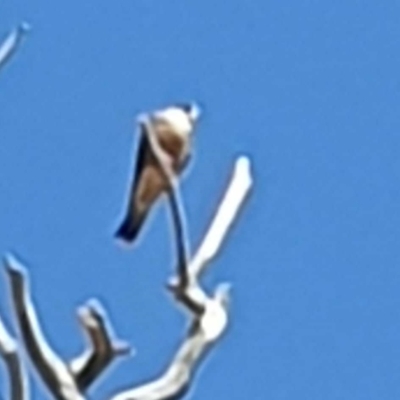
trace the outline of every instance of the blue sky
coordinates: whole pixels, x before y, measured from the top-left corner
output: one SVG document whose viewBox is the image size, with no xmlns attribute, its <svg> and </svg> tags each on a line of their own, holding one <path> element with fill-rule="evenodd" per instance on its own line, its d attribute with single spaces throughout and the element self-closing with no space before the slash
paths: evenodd
<svg viewBox="0 0 400 400">
<path fill-rule="evenodd" d="M 115 366 L 92 393 L 94 398 L 156 376 L 168 361 L 183 332 L 185 321 L 162 290 L 172 268 L 172 254 L 164 205 L 159 206 L 148 223 L 139 248 L 125 252 L 111 239 L 124 207 L 136 143 L 134 115 L 177 101 L 196 99 L 205 109 L 197 134 L 195 160 L 183 184 L 192 243 L 198 243 L 227 181 L 234 158 L 243 152 L 253 158 L 256 186 L 222 253 L 206 278 L 208 288 L 223 280 L 233 283 L 232 321 L 229 332 L 204 365 L 191 398 L 331 400 L 342 399 L 396 399 L 400 397 L 400 190 L 400 106 L 400 3 L 396 1 L 247 1 L 105 0 L 63 2 L 7 0 L 0 3 L 0 32 L 4 35 L 21 20 L 28 20 L 34 28 L 13 61 L 0 74 L 0 252 L 15 251 L 28 265 L 41 318 L 55 348 L 67 358 L 79 352 L 82 341 L 75 318 L 75 308 L 89 297 L 98 297 L 106 305 L 118 334 L 138 349 L 138 355 Z M 4 278 L 0 282 L 0 312 L 8 312 Z M 45 397 L 35 382 L 34 399 Z"/>
</svg>

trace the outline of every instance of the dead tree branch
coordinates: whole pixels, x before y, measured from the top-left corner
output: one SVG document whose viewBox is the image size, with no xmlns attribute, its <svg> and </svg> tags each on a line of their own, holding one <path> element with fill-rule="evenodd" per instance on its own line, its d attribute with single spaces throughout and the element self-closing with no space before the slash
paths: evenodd
<svg viewBox="0 0 400 400">
<path fill-rule="evenodd" d="M 80 309 L 80 319 L 81 325 L 89 340 L 89 348 L 80 356 L 69 363 L 64 362 L 54 351 L 50 346 L 41 329 L 30 292 L 24 268 L 14 258 L 9 256 L 6 260 L 7 273 L 11 290 L 11 295 L 15 319 L 26 351 L 35 369 L 47 388 L 54 398 L 62 400 L 85 400 L 85 393 L 88 388 L 111 363 L 118 356 L 127 354 L 129 350 L 127 346 L 115 340 L 105 313 L 99 303 L 92 302 Z"/>
<path fill-rule="evenodd" d="M 9 380 L 9 400 L 28 400 L 28 383 L 26 373 L 21 362 L 16 341 L 8 332 L 3 322 L 0 317 L 0 355 L 4 362 L 8 372 Z"/>
<path fill-rule="evenodd" d="M 229 285 L 220 283 L 210 297 L 200 285 L 200 279 L 207 266 L 217 255 L 228 232 L 237 216 L 252 186 L 252 181 L 249 158 L 243 157 L 238 158 L 228 187 L 205 236 L 194 256 L 190 258 L 185 217 L 177 179 L 173 173 L 168 156 L 162 150 L 152 129 L 150 118 L 146 116 L 141 120 L 153 153 L 168 184 L 168 198 L 172 216 L 173 238 L 175 242 L 177 255 L 176 275 L 168 286 L 177 304 L 185 310 L 189 318 L 189 328 L 182 342 L 162 376 L 146 384 L 117 393 L 110 400 L 178 400 L 192 387 L 196 371 L 203 357 L 208 351 L 223 335 L 228 325 Z M 79 321 L 88 343 L 84 352 L 69 362 L 63 361 L 50 346 L 40 326 L 29 288 L 29 284 L 25 270 L 15 258 L 8 256 L 5 261 L 7 276 L 9 281 L 14 316 L 21 340 L 34 368 L 53 397 L 59 400 L 85 400 L 88 388 L 118 356 L 125 355 L 129 352 L 128 346 L 116 340 L 105 312 L 98 302 L 89 302 L 78 310 Z M 27 386 L 24 371 L 21 366 L 17 351 L 17 345 L 8 333 L 0 319 L 0 354 L 5 362 L 10 375 L 10 400 L 27 400 Z"/>
<path fill-rule="evenodd" d="M 40 326 L 33 303 L 25 274 L 23 268 L 14 258 L 10 256 L 6 258 L 6 269 L 11 290 L 11 296 L 14 312 L 15 319 L 26 351 L 35 369 L 46 386 L 54 398 L 62 400 L 83 400 L 84 396 L 80 392 L 78 387 L 71 372 L 67 366 L 56 353 L 52 350 L 45 337 Z"/>
<path fill-rule="evenodd" d="M 23 38 L 30 29 L 29 24 L 23 22 L 12 31 L 8 35 L 0 45 L 0 69 L 4 67 L 6 64 L 16 52 L 22 42 Z"/>
<path fill-rule="evenodd" d="M 176 204 L 180 204 L 180 199 L 177 182 L 172 173 L 167 160 L 159 146 L 151 129 L 151 124 L 144 119 L 146 130 L 152 149 L 169 184 L 170 194 L 169 198 L 173 219 L 176 241 L 183 241 L 176 245 L 178 253 L 178 261 L 177 275 L 170 287 L 178 303 L 184 306 L 190 317 L 190 328 L 182 344 L 163 375 L 159 378 L 153 381 L 135 388 L 118 393 L 110 400 L 171 400 L 180 399 L 190 387 L 197 367 L 203 356 L 207 351 L 222 335 L 226 329 L 228 322 L 229 285 L 223 283 L 217 287 L 213 296 L 209 297 L 199 285 L 199 278 L 205 267 L 216 255 L 220 248 L 224 238 L 246 197 L 252 184 L 248 158 L 241 157 L 237 160 L 233 175 L 227 191 L 208 232 L 198 251 L 187 266 L 186 255 L 182 250 L 186 245 L 182 242 L 186 239 L 182 234 L 183 216 Z"/>
<path fill-rule="evenodd" d="M 241 156 L 236 160 L 231 179 L 222 201 L 219 205 L 214 218 L 198 250 L 192 260 L 189 267 L 189 275 L 194 279 L 199 279 L 207 266 L 217 255 L 220 250 L 226 236 L 237 218 L 242 206 L 248 195 L 252 186 L 252 179 L 250 161 L 247 157 Z"/>
<path fill-rule="evenodd" d="M 83 354 L 70 362 L 70 369 L 81 392 L 84 392 L 117 357 L 128 355 L 131 351 L 128 345 L 116 339 L 113 333 L 105 311 L 98 301 L 92 300 L 78 310 L 78 316 L 82 329 L 88 340 L 88 348 Z"/>
</svg>

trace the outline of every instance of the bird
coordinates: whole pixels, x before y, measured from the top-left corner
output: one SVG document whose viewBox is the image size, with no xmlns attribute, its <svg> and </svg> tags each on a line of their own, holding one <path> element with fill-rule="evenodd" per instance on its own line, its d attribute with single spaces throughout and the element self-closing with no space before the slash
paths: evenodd
<svg viewBox="0 0 400 400">
<path fill-rule="evenodd" d="M 151 149 L 146 130 L 148 126 L 141 121 L 139 125 L 140 138 L 136 158 L 136 163 L 133 180 L 131 184 L 127 209 L 121 223 L 115 233 L 116 238 L 127 244 L 131 244 L 135 242 L 152 207 L 160 196 L 168 190 L 168 183 Z M 192 139 L 200 114 L 200 107 L 194 103 L 183 103 L 166 107 L 148 114 L 148 121 L 160 148 L 168 159 L 173 174 L 178 177 L 185 168 L 192 154 Z"/>
</svg>

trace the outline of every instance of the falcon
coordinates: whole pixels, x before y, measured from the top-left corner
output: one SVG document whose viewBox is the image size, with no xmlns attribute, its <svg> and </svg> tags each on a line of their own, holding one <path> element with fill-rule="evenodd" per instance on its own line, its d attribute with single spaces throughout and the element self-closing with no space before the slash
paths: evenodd
<svg viewBox="0 0 400 400">
<path fill-rule="evenodd" d="M 156 201 L 168 188 L 168 184 L 151 150 L 145 129 L 147 129 L 145 123 L 139 123 L 140 135 L 135 171 L 131 186 L 127 208 L 124 218 L 114 236 L 126 243 L 132 243 L 136 240 L 149 212 Z M 180 104 L 150 113 L 148 120 L 160 148 L 168 159 L 173 173 L 177 176 L 183 171 L 189 160 L 191 153 L 193 133 L 201 111 L 196 104 Z"/>
</svg>

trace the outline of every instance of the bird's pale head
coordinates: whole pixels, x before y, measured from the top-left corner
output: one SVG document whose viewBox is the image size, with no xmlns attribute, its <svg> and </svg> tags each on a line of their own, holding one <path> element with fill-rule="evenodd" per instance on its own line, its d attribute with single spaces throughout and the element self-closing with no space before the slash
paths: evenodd
<svg viewBox="0 0 400 400">
<path fill-rule="evenodd" d="M 193 132 L 196 123 L 200 115 L 200 109 L 196 104 L 192 103 L 178 104 L 156 112 L 152 116 L 155 121 L 159 123 L 166 124 L 170 127 L 177 133 L 184 135 L 189 135 Z"/>
</svg>

